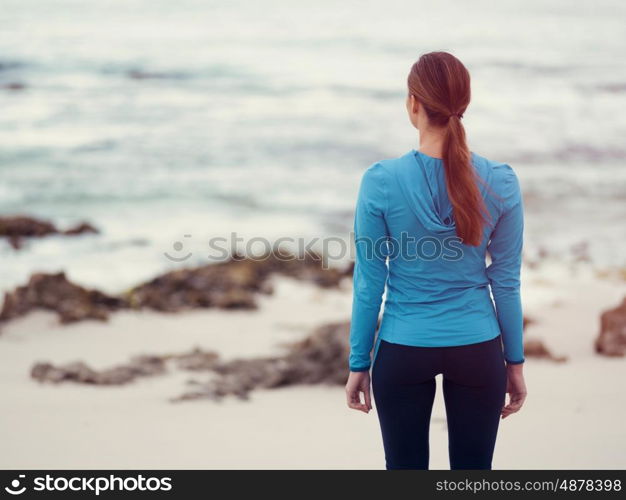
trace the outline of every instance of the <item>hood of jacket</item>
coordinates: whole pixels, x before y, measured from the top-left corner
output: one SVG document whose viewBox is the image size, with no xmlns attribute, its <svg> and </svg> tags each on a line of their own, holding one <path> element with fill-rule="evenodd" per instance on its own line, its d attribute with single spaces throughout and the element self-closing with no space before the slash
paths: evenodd
<svg viewBox="0 0 626 500">
<path fill-rule="evenodd" d="M 455 231 L 455 225 L 451 203 L 448 198 L 443 160 L 428 156 L 414 149 L 413 149 L 399 158 L 403 163 L 399 168 L 395 169 L 396 175 L 401 191 L 413 213 L 428 231 L 438 234 L 449 233 Z"/>
</svg>

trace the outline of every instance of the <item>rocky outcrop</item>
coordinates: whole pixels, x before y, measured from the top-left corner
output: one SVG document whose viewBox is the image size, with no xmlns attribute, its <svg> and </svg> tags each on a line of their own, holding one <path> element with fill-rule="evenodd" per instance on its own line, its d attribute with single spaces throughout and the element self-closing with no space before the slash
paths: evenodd
<svg viewBox="0 0 626 500">
<path fill-rule="evenodd" d="M 527 327 L 535 322 L 535 320 L 525 315 L 523 317 L 523 328 L 524 332 Z"/>
<path fill-rule="evenodd" d="M 31 377 L 40 382 L 56 383 L 65 382 L 70 382 L 93 385 L 123 385 L 142 377 L 148 377 L 166 374 L 169 362 L 175 362 L 178 369 L 194 371 L 210 370 L 215 368 L 219 358 L 216 353 L 195 348 L 191 352 L 175 355 L 142 355 L 133 357 L 128 363 L 101 370 L 95 370 L 82 361 L 78 361 L 56 366 L 47 362 L 36 363 L 31 370 Z"/>
<path fill-rule="evenodd" d="M 557 362 L 563 362 L 567 361 L 567 356 L 559 356 L 552 353 L 541 339 L 533 338 L 526 338 L 526 332 L 524 334 L 524 354 L 526 358 L 536 358 L 545 359 Z M 524 315 L 523 318 L 523 327 L 524 333 L 528 326 L 535 323 L 534 319 Z"/>
<path fill-rule="evenodd" d="M 261 388 L 268 389 L 301 384 L 309 385 L 315 384 L 343 385 L 347 382 L 348 368 L 347 362 L 349 350 L 349 322 L 327 324 L 318 328 L 308 337 L 289 346 L 284 356 L 238 359 L 216 365 L 214 369 L 217 375 L 206 382 L 190 381 L 192 389 L 173 399 L 173 401 L 182 401 L 198 399 L 207 399 L 218 400 L 230 394 L 246 400 L 252 390 Z"/>
<path fill-rule="evenodd" d="M 22 247 L 24 238 L 42 237 L 55 234 L 68 235 L 74 235 L 86 233 L 98 233 L 97 229 L 85 222 L 79 224 L 66 230 L 60 230 L 52 223 L 48 221 L 26 216 L 10 216 L 6 217 L 0 217 L 0 237 L 6 237 L 15 250 Z"/>
<path fill-rule="evenodd" d="M 68 323 L 85 319 L 107 320 L 109 312 L 126 307 L 126 303 L 120 298 L 107 295 L 99 291 L 86 289 L 71 282 L 67 279 L 64 273 L 51 274 L 43 273 L 37 273 L 32 275 L 28 283 L 24 286 L 17 287 L 14 291 L 5 293 L 3 306 L 0 312 L 0 321 L 6 321 L 21 316 L 34 309 L 38 308 L 55 311 L 62 323 Z"/>
<path fill-rule="evenodd" d="M 142 284 L 119 296 L 108 295 L 96 290 L 89 290 L 67 280 L 64 273 L 51 274 L 43 273 L 33 274 L 27 284 L 5 294 L 4 302 L 0 315 L 0 323 L 23 315 L 33 309 L 40 308 L 56 311 L 63 323 L 89 319 L 107 320 L 109 312 L 124 308 L 147 308 L 165 312 L 176 312 L 193 308 L 256 309 L 256 296 L 260 293 L 272 293 L 268 278 L 273 274 L 280 274 L 311 282 L 325 288 L 337 286 L 344 276 L 342 270 L 325 268 L 321 260 L 314 257 L 286 259 L 286 254 L 282 252 L 283 258 L 270 255 L 264 258 L 245 258 L 237 257 L 225 262 L 194 268 L 171 271 Z M 33 230 L 44 231 L 46 226 L 33 226 Z"/>
<path fill-rule="evenodd" d="M 97 229 L 88 223 L 82 222 L 68 229 L 60 232 L 64 235 L 77 235 L 87 233 L 98 233 Z"/>
<path fill-rule="evenodd" d="M 621 304 L 615 308 L 602 313 L 600 320 L 600 332 L 595 342 L 595 349 L 597 353 L 607 356 L 624 356 L 626 353 L 626 298 L 624 298 Z"/>
<path fill-rule="evenodd" d="M 197 347 L 189 352 L 172 356 L 168 356 L 167 359 L 173 359 L 177 368 L 182 370 L 195 371 L 195 372 L 206 371 L 215 369 L 219 362 L 219 355 L 213 351 L 205 351 Z"/>
<path fill-rule="evenodd" d="M 227 396 L 234 396 L 246 400 L 254 389 L 270 389 L 298 385 L 325 384 L 339 386 L 346 384 L 348 374 L 349 338 L 350 323 L 346 321 L 319 326 L 305 339 L 284 346 L 286 351 L 282 355 L 221 360 L 217 353 L 196 348 L 188 352 L 162 355 L 145 355 L 134 357 L 127 363 L 97 371 L 80 361 L 58 366 L 45 362 L 36 364 L 31 371 L 31 377 L 41 382 L 70 382 L 95 385 L 123 385 L 142 377 L 161 375 L 173 368 L 197 373 L 206 372 L 211 376 L 202 382 L 196 379 L 188 381 L 188 390 L 170 400 L 176 402 L 203 399 L 218 401 Z M 538 357 L 561 362 L 566 358 L 553 355 L 540 340 L 525 341 L 525 353 L 527 357 Z"/>
<path fill-rule="evenodd" d="M 349 322 L 323 325 L 305 339 L 287 346 L 286 354 L 279 356 L 221 361 L 216 353 L 196 348 L 183 354 L 153 355 L 143 355 L 132 358 L 128 363 L 101 370 L 95 370 L 83 362 L 78 361 L 57 366 L 47 362 L 36 363 L 31 370 L 31 377 L 37 381 L 53 383 L 68 382 L 93 385 L 124 385 L 138 378 L 166 374 L 169 364 L 178 369 L 199 372 L 211 372 L 211 378 L 206 382 L 189 381 L 191 389 L 171 401 L 181 401 L 199 399 L 217 400 L 230 395 L 246 399 L 252 390 L 260 388 L 268 389 L 299 384 L 320 384 L 343 385 L 347 381 L 348 369 L 347 360 L 349 349 Z"/>
<path fill-rule="evenodd" d="M 128 302 L 135 308 L 151 308 L 159 311 L 174 312 L 186 309 L 214 307 L 229 309 L 252 309 L 256 307 L 254 293 L 265 291 L 263 286 L 266 276 L 261 267 L 248 260 L 231 261 L 195 268 L 175 270 L 159 276 L 130 290 L 127 295 Z"/>
<path fill-rule="evenodd" d="M 128 383 L 139 377 L 153 376 L 165 373 L 165 363 L 163 358 L 155 356 L 140 356 L 132 359 L 129 364 L 117 366 L 99 371 L 93 369 L 83 362 L 74 362 L 59 366 L 55 366 L 49 363 L 36 363 L 31 370 L 31 377 L 41 382 L 47 382 L 58 383 L 68 381 L 85 384 L 96 385 L 120 385 Z"/>
<path fill-rule="evenodd" d="M 567 361 L 567 357 L 554 355 L 547 347 L 542 340 L 536 339 L 527 339 L 524 343 L 524 351 L 525 357 L 530 358 L 538 358 L 545 359 L 557 362 L 563 362 Z"/>
<path fill-rule="evenodd" d="M 162 275 L 132 289 L 127 293 L 127 301 L 134 307 L 141 308 L 145 307 L 161 311 L 173 312 L 185 309 L 196 308 L 216 307 L 224 309 L 252 309 L 256 308 L 255 293 L 272 293 L 267 280 L 273 274 L 280 274 L 312 282 L 322 287 L 336 287 L 344 276 L 340 270 L 332 268 L 328 269 L 323 266 L 323 261 L 313 256 L 298 259 L 283 252 L 284 258 L 280 258 L 274 253 L 254 258 L 244 258 L 237 256 L 228 261 L 196 268 L 176 270 Z"/>
</svg>

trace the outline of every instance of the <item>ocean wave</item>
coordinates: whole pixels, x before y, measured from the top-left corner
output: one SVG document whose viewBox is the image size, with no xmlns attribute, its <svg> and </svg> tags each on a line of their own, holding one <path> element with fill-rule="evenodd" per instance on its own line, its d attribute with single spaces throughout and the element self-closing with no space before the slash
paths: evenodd
<svg viewBox="0 0 626 500">
<path fill-rule="evenodd" d="M 407 94 L 401 88 L 397 89 L 389 89 L 372 87 L 372 88 L 344 85 L 329 85 L 327 88 L 332 92 L 341 95 L 345 95 L 356 96 L 379 100 L 396 100 L 401 99 Z"/>
<path fill-rule="evenodd" d="M 550 150 L 533 150 L 507 151 L 507 161 L 526 164 L 549 163 L 561 163 L 587 161 L 600 161 L 604 162 L 619 161 L 626 159 L 626 148 L 619 146 L 609 146 L 601 147 L 588 143 L 572 143 Z"/>
<path fill-rule="evenodd" d="M 597 88 L 603 91 L 614 93 L 621 93 L 626 92 L 626 82 L 613 82 L 611 83 L 606 83 L 597 85 L 596 89 Z"/>
<path fill-rule="evenodd" d="M 23 67 L 26 65 L 24 62 L 13 60 L 0 60 L 0 72 L 6 72 L 18 69 Z"/>
</svg>

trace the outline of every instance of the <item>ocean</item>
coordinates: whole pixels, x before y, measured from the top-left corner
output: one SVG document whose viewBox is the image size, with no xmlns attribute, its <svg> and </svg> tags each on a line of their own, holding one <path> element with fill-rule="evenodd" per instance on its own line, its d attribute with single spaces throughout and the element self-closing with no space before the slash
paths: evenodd
<svg viewBox="0 0 626 500">
<path fill-rule="evenodd" d="M 234 234 L 257 250 L 282 238 L 311 241 L 329 237 L 348 241 L 360 175 L 372 163 L 419 147 L 417 132 L 410 126 L 405 111 L 406 74 L 420 54 L 434 50 L 448 50 L 464 61 L 472 76 L 472 101 L 464 117 L 470 149 L 484 156 L 511 164 L 521 180 L 526 206 L 526 258 L 549 253 L 568 260 L 586 256 L 600 268 L 626 266 L 626 3 L 619 1 L 397 1 L 285 1 L 113 0 L 102 2 L 31 0 L 2 0 L 0 14 L 0 215 L 26 214 L 49 219 L 63 228 L 83 219 L 100 229 L 100 234 L 30 240 L 21 251 L 1 243 L 0 289 L 9 290 L 36 271 L 66 271 L 71 280 L 115 293 L 162 272 L 182 266 L 200 265 L 216 258 L 210 247 L 215 238 L 231 239 Z"/>
</svg>

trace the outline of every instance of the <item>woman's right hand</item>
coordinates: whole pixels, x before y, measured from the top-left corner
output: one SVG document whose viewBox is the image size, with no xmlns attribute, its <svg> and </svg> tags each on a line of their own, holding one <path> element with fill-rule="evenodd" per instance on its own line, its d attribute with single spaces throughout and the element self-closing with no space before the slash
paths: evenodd
<svg viewBox="0 0 626 500">
<path fill-rule="evenodd" d="M 509 402 L 502 410 L 501 415 L 503 419 L 510 415 L 519 411 L 523 405 L 527 396 L 527 392 L 523 372 L 523 367 L 524 363 L 512 364 L 507 365 L 507 387 L 506 391 L 509 395 Z"/>
<path fill-rule="evenodd" d="M 349 408 L 362 411 L 367 413 L 372 409 L 370 391 L 370 376 L 369 371 L 361 371 L 359 372 L 350 372 L 348 380 L 345 388 L 346 392 L 347 402 Z M 360 394 L 362 391 L 364 402 L 361 402 Z"/>
</svg>

